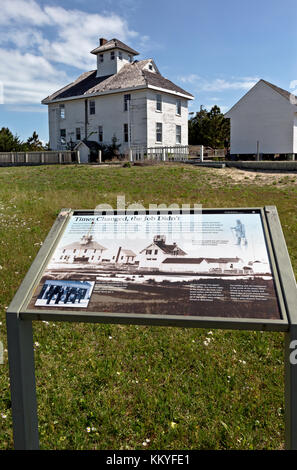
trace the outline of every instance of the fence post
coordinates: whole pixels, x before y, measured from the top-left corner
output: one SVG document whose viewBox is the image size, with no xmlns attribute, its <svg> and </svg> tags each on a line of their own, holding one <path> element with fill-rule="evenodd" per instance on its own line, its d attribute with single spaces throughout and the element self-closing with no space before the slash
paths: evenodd
<svg viewBox="0 0 297 470">
<path fill-rule="evenodd" d="M 204 149 L 203 145 L 201 145 L 200 152 L 200 161 L 203 162 L 204 156 L 203 151 L 204 153 Z"/>
<path fill-rule="evenodd" d="M 133 162 L 133 152 L 131 148 L 129 150 L 129 158 L 130 162 Z"/>
<path fill-rule="evenodd" d="M 62 163 L 62 155 L 60 151 L 58 154 L 59 165 L 60 164 Z"/>
<path fill-rule="evenodd" d="M 29 159 L 28 157 L 28 153 L 25 153 L 25 163 L 28 163 Z"/>
<path fill-rule="evenodd" d="M 101 165 L 102 161 L 102 151 L 100 150 L 98 150 L 98 161 Z"/>
<path fill-rule="evenodd" d="M 166 161 L 166 151 L 164 147 L 162 150 L 162 157 L 163 161 Z"/>
<path fill-rule="evenodd" d="M 44 154 L 42 151 L 41 156 L 41 163 L 44 163 Z"/>
</svg>

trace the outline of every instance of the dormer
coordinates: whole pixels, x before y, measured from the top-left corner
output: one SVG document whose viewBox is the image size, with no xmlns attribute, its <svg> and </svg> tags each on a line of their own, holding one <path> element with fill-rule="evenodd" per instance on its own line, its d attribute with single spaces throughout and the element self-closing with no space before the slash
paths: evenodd
<svg viewBox="0 0 297 470">
<path fill-rule="evenodd" d="M 108 40 L 103 38 L 100 38 L 98 47 L 91 51 L 91 53 L 97 56 L 97 77 L 101 77 L 115 74 L 119 72 L 123 66 L 134 61 L 134 56 L 139 55 L 139 53 L 128 46 L 119 40 L 115 39 Z"/>
</svg>

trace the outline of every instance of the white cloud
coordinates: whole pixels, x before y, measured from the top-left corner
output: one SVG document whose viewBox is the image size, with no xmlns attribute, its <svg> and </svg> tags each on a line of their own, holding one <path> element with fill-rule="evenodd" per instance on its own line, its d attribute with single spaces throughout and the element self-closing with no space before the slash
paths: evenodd
<svg viewBox="0 0 297 470">
<path fill-rule="evenodd" d="M 0 82 L 4 89 L 4 102 L 8 104 L 15 103 L 37 103 L 50 94 L 73 80 L 79 74 L 74 69 L 70 77 L 64 72 L 60 70 L 62 64 L 79 69 L 79 72 L 95 69 L 96 65 L 96 57 L 89 52 L 98 45 L 99 36 L 109 39 L 116 37 L 124 41 L 137 37 L 138 42 L 147 42 L 149 38 L 141 35 L 130 29 L 126 20 L 115 13 L 90 13 L 77 9 L 66 9 L 60 6 L 40 5 L 34 0 L 1 0 L 0 25 Z"/>
<path fill-rule="evenodd" d="M 246 79 L 242 78 L 244 79 L 239 79 L 235 81 L 229 81 L 222 79 L 216 79 L 212 81 L 208 82 L 205 82 L 202 86 L 202 90 L 205 91 L 213 91 L 217 92 L 229 90 L 248 90 L 254 86 L 257 82 L 259 79 L 250 80 L 252 79 Z"/>
<path fill-rule="evenodd" d="M 256 84 L 259 79 L 258 77 L 232 77 L 228 79 L 215 78 L 210 80 L 199 76 L 195 74 L 191 74 L 179 77 L 179 79 L 182 83 L 189 84 L 195 87 L 195 91 L 212 92 L 220 92 L 230 90 L 248 90 Z"/>
<path fill-rule="evenodd" d="M 1 7 L 0 24 L 8 25 L 10 23 L 18 23 L 22 24 L 27 23 L 31 24 L 40 25 L 48 24 L 50 20 L 46 13 L 44 12 L 35 0 L 1 0 Z"/>
<path fill-rule="evenodd" d="M 14 50 L 7 50 L 0 48 L 0 53 L 1 73 L 0 78 L 3 85 L 4 104 L 23 103 L 40 103 L 41 99 L 45 98 L 51 91 L 55 91 L 63 86 L 67 78 L 66 73 L 57 71 L 55 67 L 43 57 L 34 55 L 29 53 L 22 54 L 18 51 Z"/>
</svg>

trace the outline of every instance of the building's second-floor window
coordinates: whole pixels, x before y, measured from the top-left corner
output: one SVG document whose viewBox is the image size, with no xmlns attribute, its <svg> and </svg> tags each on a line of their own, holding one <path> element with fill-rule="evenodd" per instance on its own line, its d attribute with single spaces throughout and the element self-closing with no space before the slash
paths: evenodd
<svg viewBox="0 0 297 470">
<path fill-rule="evenodd" d="M 119 59 L 122 60 L 123 56 L 122 57 L 122 52 L 120 51 L 119 50 L 118 55 Z"/>
<path fill-rule="evenodd" d="M 101 54 L 99 56 L 99 62 L 102 63 L 104 62 L 104 56 L 105 55 Z"/>
<path fill-rule="evenodd" d="M 176 125 L 176 142 L 177 144 L 181 144 L 181 127 L 180 125 Z"/>
<path fill-rule="evenodd" d="M 98 133 L 98 138 L 99 142 L 103 142 L 103 126 L 99 126 Z"/>
<path fill-rule="evenodd" d="M 161 94 L 157 94 L 156 97 L 156 110 L 158 111 L 162 111 L 162 96 Z"/>
<path fill-rule="evenodd" d="M 129 127 L 127 123 L 125 123 L 124 126 L 124 142 L 129 142 Z"/>
<path fill-rule="evenodd" d="M 67 144 L 66 143 L 66 129 L 60 129 L 60 143 L 63 145 Z"/>
<path fill-rule="evenodd" d="M 162 142 L 162 123 L 158 122 L 156 124 L 156 142 Z"/>
<path fill-rule="evenodd" d="M 124 111 L 128 111 L 130 107 L 131 95 L 132 94 L 125 94 L 124 97 Z"/>
<path fill-rule="evenodd" d="M 64 104 L 60 104 L 59 107 L 60 113 L 60 117 L 61 119 L 65 119 L 65 106 Z"/>
<path fill-rule="evenodd" d="M 90 115 L 94 115 L 95 113 L 95 100 L 94 102 L 93 100 L 89 102 L 89 109 Z"/>
<path fill-rule="evenodd" d="M 81 129 L 80 128 L 76 128 L 76 140 L 81 140 Z"/>
<path fill-rule="evenodd" d="M 115 53 L 116 52 L 112 51 L 110 53 L 110 59 L 113 60 L 115 59 Z"/>
<path fill-rule="evenodd" d="M 133 58 L 130 54 L 128 57 L 129 59 L 130 64 L 131 63 L 133 59 Z"/>
<path fill-rule="evenodd" d="M 177 99 L 176 104 L 176 113 L 177 115 L 181 115 L 181 100 L 179 99 Z"/>
</svg>

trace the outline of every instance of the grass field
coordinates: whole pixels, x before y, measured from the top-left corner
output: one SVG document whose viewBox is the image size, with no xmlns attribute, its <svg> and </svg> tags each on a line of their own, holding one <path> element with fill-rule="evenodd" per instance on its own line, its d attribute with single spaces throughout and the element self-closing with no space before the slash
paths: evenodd
<svg viewBox="0 0 297 470">
<path fill-rule="evenodd" d="M 40 444 L 43 449 L 282 449 L 284 445 L 283 333 L 229 331 L 132 326 L 35 322 L 34 329 Z M 5 320 L 5 310 L 27 271 L 61 208 L 92 209 L 102 202 L 115 206 L 117 195 L 125 195 L 127 205 L 136 201 L 146 206 L 152 203 L 201 203 L 205 207 L 235 207 L 277 205 L 295 274 L 297 270 L 297 246 L 296 237 L 297 215 L 297 175 L 268 175 L 230 170 L 210 169 L 168 164 L 163 166 L 121 168 L 117 167 L 57 166 L 0 168 L 0 340 L 4 345 L 4 362 L 0 367 L 0 449 L 13 449 L 12 426 Z"/>
</svg>

